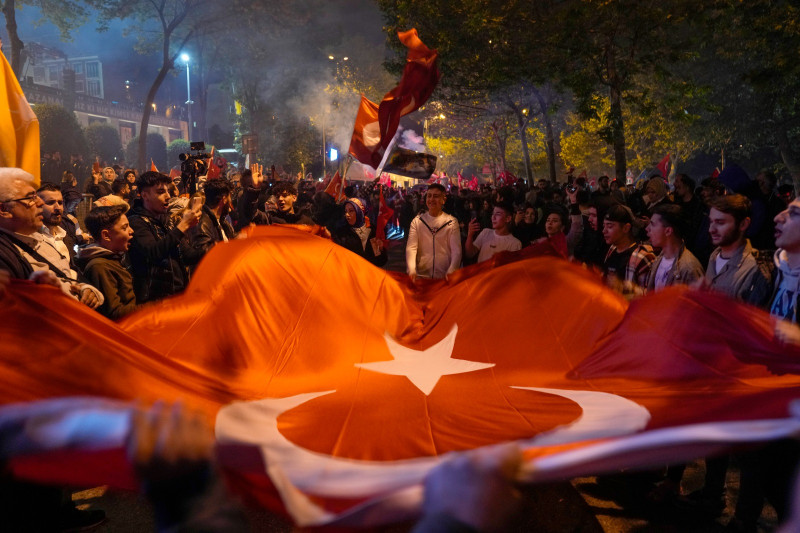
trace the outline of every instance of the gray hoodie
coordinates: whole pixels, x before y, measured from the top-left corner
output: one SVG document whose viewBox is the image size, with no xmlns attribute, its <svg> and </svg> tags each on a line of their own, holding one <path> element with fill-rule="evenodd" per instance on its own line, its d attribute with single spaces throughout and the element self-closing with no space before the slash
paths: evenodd
<svg viewBox="0 0 800 533">
<path fill-rule="evenodd" d="M 800 293 L 800 268 L 791 269 L 787 261 L 787 255 L 784 250 L 780 249 L 775 252 L 774 258 L 775 268 L 776 266 L 774 290 L 770 302 L 770 313 L 798 324 L 798 297 Z"/>
</svg>

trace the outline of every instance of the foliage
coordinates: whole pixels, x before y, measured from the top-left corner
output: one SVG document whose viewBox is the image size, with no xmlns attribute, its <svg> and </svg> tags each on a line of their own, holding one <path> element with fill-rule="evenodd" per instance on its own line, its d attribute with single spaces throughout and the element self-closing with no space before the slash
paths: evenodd
<svg viewBox="0 0 800 533">
<path fill-rule="evenodd" d="M 88 126 L 85 131 L 86 140 L 91 157 L 100 156 L 101 160 L 111 163 L 122 158 L 123 153 L 120 136 L 118 130 L 109 124 L 101 123 L 96 123 Z"/>
<path fill-rule="evenodd" d="M 167 144 L 167 161 L 170 167 L 177 165 L 179 161 L 179 154 L 188 153 L 190 148 L 190 143 L 183 139 L 177 139 Z"/>
<path fill-rule="evenodd" d="M 147 150 L 144 158 L 146 165 L 141 169 L 149 171 L 151 159 L 160 172 L 168 173 L 168 169 L 177 164 L 177 161 L 173 162 L 170 160 L 169 165 L 167 159 L 167 146 L 164 137 L 156 133 L 151 133 L 147 135 Z M 126 162 L 139 161 L 139 136 L 134 136 L 128 144 L 125 151 Z"/>
<path fill-rule="evenodd" d="M 88 149 L 85 136 L 73 113 L 66 110 L 63 106 L 52 104 L 39 104 L 34 107 L 34 111 L 39 121 L 41 149 L 42 153 L 59 151 L 65 156 L 71 154 L 81 154 L 88 156 Z"/>
</svg>

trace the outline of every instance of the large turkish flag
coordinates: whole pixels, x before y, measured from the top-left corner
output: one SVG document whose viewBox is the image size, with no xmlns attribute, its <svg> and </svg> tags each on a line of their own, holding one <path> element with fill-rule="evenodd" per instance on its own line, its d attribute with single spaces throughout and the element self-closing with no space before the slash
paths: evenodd
<svg viewBox="0 0 800 533">
<path fill-rule="evenodd" d="M 538 251 L 496 255 L 493 260 L 458 271 L 449 280 L 410 282 L 406 276 L 385 272 L 327 240 L 283 226 L 255 230 L 248 238 L 219 244 L 205 257 L 185 294 L 147 307 L 116 324 L 51 289 L 22 282 L 14 283 L 0 308 L 0 403 L 80 395 L 97 398 L 48 404 L 31 437 L 45 453 L 16 458 L 11 465 L 20 476 L 64 482 L 135 485 L 122 451 L 129 406 L 106 400 L 181 400 L 206 412 L 220 442 L 220 460 L 234 486 L 258 502 L 289 513 L 298 524 L 352 524 L 406 518 L 419 507 L 421 481 L 432 466 L 456 452 L 502 442 L 519 441 L 528 459 L 523 477 L 529 481 L 561 479 L 627 467 L 651 466 L 688 459 L 741 442 L 770 439 L 798 433 L 800 424 L 788 416 L 788 403 L 800 393 L 800 378 L 795 375 L 800 349 L 775 342 L 770 315 L 715 294 L 674 289 L 628 303 L 602 285 L 592 273 L 553 257 L 526 257 Z M 0 408 L 0 429 L 7 413 L 36 417 L 37 404 Z"/>
</svg>

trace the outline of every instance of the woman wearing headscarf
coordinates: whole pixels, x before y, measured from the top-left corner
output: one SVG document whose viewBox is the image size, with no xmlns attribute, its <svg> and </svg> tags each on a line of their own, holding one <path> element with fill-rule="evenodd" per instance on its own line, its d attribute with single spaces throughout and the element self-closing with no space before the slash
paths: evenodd
<svg viewBox="0 0 800 533">
<path fill-rule="evenodd" d="M 376 238 L 376 227 L 371 227 L 365 215 L 364 203 L 358 198 L 349 198 L 345 203 L 344 224 L 335 230 L 332 234 L 333 241 L 345 248 L 357 254 L 376 266 L 384 266 L 387 261 L 387 254 L 382 242 Z"/>
</svg>

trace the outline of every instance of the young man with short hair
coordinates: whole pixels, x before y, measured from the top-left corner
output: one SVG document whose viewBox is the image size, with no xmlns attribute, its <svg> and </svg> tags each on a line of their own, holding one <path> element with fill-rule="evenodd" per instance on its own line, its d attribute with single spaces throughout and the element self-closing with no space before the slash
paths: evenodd
<svg viewBox="0 0 800 533">
<path fill-rule="evenodd" d="M 285 181 L 277 183 L 272 189 L 272 194 L 275 194 L 278 210 L 277 216 L 273 218 L 273 223 L 295 224 L 308 225 L 314 225 L 313 220 L 308 216 L 302 213 L 297 213 L 295 209 L 295 204 L 298 198 L 298 193 L 294 185 Z"/>
<path fill-rule="evenodd" d="M 679 284 L 689 285 L 702 278 L 704 274 L 702 266 L 690 251 L 684 245 L 684 231 L 685 225 L 682 215 L 681 207 L 673 204 L 664 204 L 655 207 L 646 230 L 652 247 L 662 249 L 651 267 L 647 285 L 647 291 L 657 291 L 669 286 Z"/>
<path fill-rule="evenodd" d="M 800 295 L 800 200 L 796 199 L 791 202 L 787 208 L 776 216 L 774 220 L 776 225 L 775 234 L 775 244 L 777 249 L 774 256 L 775 270 L 775 279 L 774 288 L 770 302 L 770 313 L 783 319 L 799 325 L 798 314 L 798 299 Z"/>
<path fill-rule="evenodd" d="M 501 251 L 517 251 L 521 249 L 521 242 L 511 234 L 510 227 L 513 215 L 513 209 L 509 204 L 499 203 L 494 206 L 491 217 L 492 228 L 483 229 L 475 239 L 475 235 L 480 229 L 480 223 L 474 218 L 470 221 L 464 251 L 469 258 L 478 254 L 477 262 L 481 262 L 489 259 Z"/>
<path fill-rule="evenodd" d="M 716 197 L 712 202 L 709 214 L 709 232 L 712 243 L 717 247 L 710 256 L 705 278 L 707 285 L 712 289 L 726 294 L 731 297 L 759 306 L 765 305 L 770 294 L 770 276 L 768 270 L 759 266 L 756 253 L 745 235 L 750 225 L 751 203 L 747 197 L 737 194 Z"/>
<path fill-rule="evenodd" d="M 142 303 L 158 300 L 183 291 L 188 283 L 188 273 L 186 267 L 195 261 L 181 253 L 181 246 L 185 233 L 198 223 L 201 210 L 201 204 L 184 210 L 177 224 L 173 224 L 168 215 L 170 204 L 170 195 L 168 187 L 172 184 L 168 176 L 150 170 L 137 178 L 137 187 L 140 192 L 140 198 L 135 201 L 130 213 L 129 221 L 134 233 L 130 248 L 130 256 L 137 302 Z"/>
<path fill-rule="evenodd" d="M 603 263 L 603 268 L 607 283 L 621 292 L 627 297 L 643 294 L 655 256 L 650 245 L 638 243 L 634 238 L 632 233 L 636 220 L 629 207 L 617 204 L 610 207 L 605 216 L 603 223 L 603 236 L 606 243 L 610 246 Z"/>
<path fill-rule="evenodd" d="M 225 219 L 232 209 L 231 186 L 227 181 L 219 179 L 207 181 L 204 189 L 205 199 L 201 214 L 199 223 L 189 231 L 190 246 L 203 256 L 218 242 L 226 242 L 234 237 L 234 230 Z"/>
<path fill-rule="evenodd" d="M 446 189 L 441 184 L 431 184 L 428 188 L 425 198 L 428 211 L 418 215 L 412 220 L 409 230 L 409 235 L 406 247 L 406 257 L 407 271 L 413 282 L 416 276 L 437 279 L 444 278 L 459 268 L 462 256 L 460 237 L 460 229 L 456 219 L 443 211 L 446 195 Z"/>
<path fill-rule="evenodd" d="M 134 232 L 126 216 L 127 207 L 123 205 L 95 207 L 85 218 L 86 227 L 94 239 L 95 243 L 79 250 L 77 260 L 87 279 L 103 293 L 105 301 L 97 310 L 109 319 L 118 319 L 134 311 L 137 306 L 132 277 L 124 262 Z"/>
</svg>

